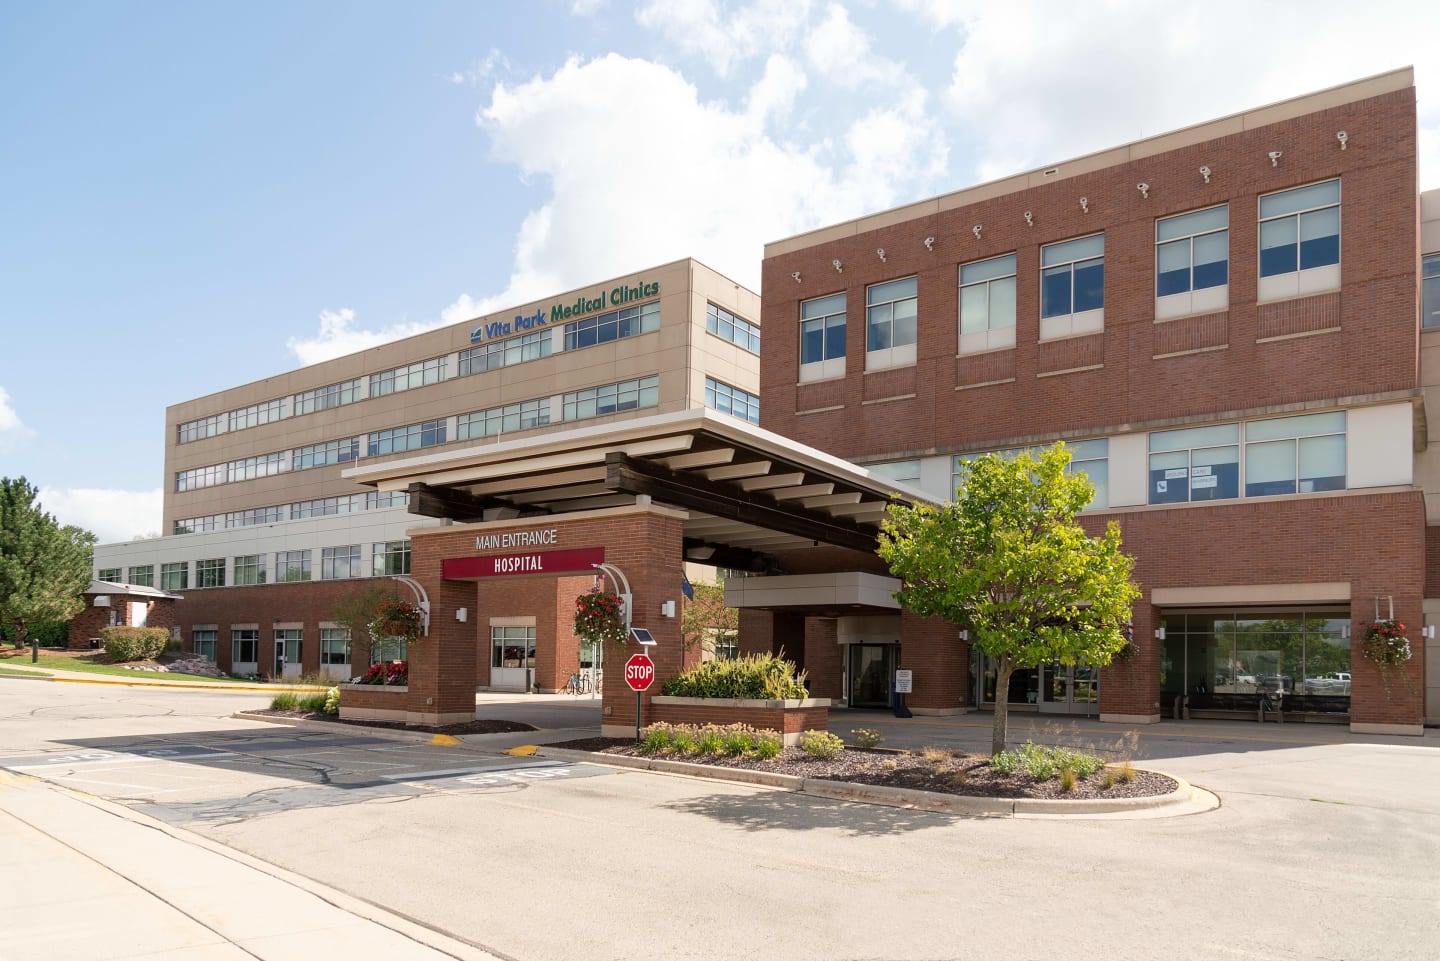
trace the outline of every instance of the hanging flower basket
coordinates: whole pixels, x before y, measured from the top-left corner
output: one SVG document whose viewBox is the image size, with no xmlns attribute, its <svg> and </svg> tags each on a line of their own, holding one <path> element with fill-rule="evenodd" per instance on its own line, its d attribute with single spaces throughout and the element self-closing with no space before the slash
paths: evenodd
<svg viewBox="0 0 1440 961">
<path fill-rule="evenodd" d="M 380 603 L 374 618 L 367 627 L 372 637 L 403 637 L 409 642 L 419 638 L 422 628 L 422 618 L 420 610 L 412 604 L 398 600 L 387 600 Z"/>
<path fill-rule="evenodd" d="M 1409 640 L 1405 633 L 1405 625 L 1393 619 L 1375 621 L 1366 633 L 1362 648 L 1364 655 L 1383 668 L 1398 666 L 1411 658 L 1412 654 Z"/>
<path fill-rule="evenodd" d="M 583 594 L 576 599 L 576 609 L 573 624 L 573 633 L 585 643 L 597 643 L 610 641 L 623 646 L 628 636 L 621 599 L 612 592 L 596 589 Z"/>
</svg>

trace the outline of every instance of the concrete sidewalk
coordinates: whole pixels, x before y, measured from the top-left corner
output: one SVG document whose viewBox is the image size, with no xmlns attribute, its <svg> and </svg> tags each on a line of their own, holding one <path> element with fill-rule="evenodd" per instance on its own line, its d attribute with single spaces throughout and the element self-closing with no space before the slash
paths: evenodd
<svg viewBox="0 0 1440 961">
<path fill-rule="evenodd" d="M 307 961 L 329 957 L 399 961 L 493 961 L 497 956 L 312 881 L 137 814 L 120 805 L 83 796 L 28 778 L 0 772 L 0 876 L 11 879 L 3 955 L 6 961 L 88 961 L 118 957 L 133 961 Z"/>
<path fill-rule="evenodd" d="M 135 676 L 130 676 L 81 671 L 73 671 L 32 665 L 28 660 L 21 663 L 12 663 L 15 659 L 0 662 L 0 679 L 24 680 L 46 682 L 112 684 L 194 690 L 225 691 L 258 691 L 275 693 L 289 691 L 311 693 L 327 689 L 322 686 L 302 686 L 279 683 L 256 683 L 241 681 L 216 681 L 188 680 L 187 675 L 162 672 L 134 671 Z"/>
</svg>

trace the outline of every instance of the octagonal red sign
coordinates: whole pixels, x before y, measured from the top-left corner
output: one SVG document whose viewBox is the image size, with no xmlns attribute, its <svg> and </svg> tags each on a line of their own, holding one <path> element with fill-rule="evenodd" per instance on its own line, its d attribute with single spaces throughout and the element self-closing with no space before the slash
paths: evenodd
<svg viewBox="0 0 1440 961">
<path fill-rule="evenodd" d="M 631 656 L 625 664 L 624 674 L 627 685 L 636 692 L 642 692 L 649 689 L 655 680 L 655 666 L 652 660 L 644 653 L 638 653 Z"/>
</svg>

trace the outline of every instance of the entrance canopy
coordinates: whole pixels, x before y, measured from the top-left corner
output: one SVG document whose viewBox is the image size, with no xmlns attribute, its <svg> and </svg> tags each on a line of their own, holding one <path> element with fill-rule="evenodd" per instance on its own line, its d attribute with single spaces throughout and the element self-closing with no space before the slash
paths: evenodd
<svg viewBox="0 0 1440 961">
<path fill-rule="evenodd" d="M 647 502 L 685 509 L 684 542 L 686 559 L 736 569 L 767 570 L 771 553 L 826 544 L 871 553 L 888 504 L 930 502 L 923 494 L 877 476 L 856 465 L 726 415 L 703 409 L 688 410 L 421 455 L 345 471 L 344 477 L 386 491 L 408 491 L 411 513 L 469 522 L 552 516 Z"/>
</svg>

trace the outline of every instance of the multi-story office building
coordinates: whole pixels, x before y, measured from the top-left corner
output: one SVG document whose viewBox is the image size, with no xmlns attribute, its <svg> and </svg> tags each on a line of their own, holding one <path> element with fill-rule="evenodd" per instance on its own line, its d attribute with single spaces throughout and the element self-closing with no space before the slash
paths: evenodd
<svg viewBox="0 0 1440 961">
<path fill-rule="evenodd" d="M 759 296 L 693 260 L 682 260 L 171 406 L 166 415 L 164 537 L 98 547 L 95 560 L 99 580 L 158 588 L 182 596 L 177 625 L 186 644 L 209 655 L 227 672 L 294 675 L 325 669 L 342 676 L 354 670 L 347 631 L 332 619 L 336 604 L 369 578 L 411 573 L 410 530 L 447 522 L 407 512 L 408 492 L 378 493 L 342 476 L 345 469 L 382 464 L 420 453 L 494 446 L 514 439 L 591 428 L 640 416 L 707 406 L 752 422 L 758 419 Z M 576 652 L 545 651 L 537 662 L 533 637 L 519 661 L 532 670 L 544 664 L 536 684 L 557 688 L 576 663 Z"/>
<path fill-rule="evenodd" d="M 995 691 L 993 666 L 949 633 L 909 629 L 905 617 L 788 626 L 856 696 L 884 698 L 884 679 L 897 662 L 916 669 L 914 702 L 932 711 L 991 704 L 1000 696 L 1019 707 L 1142 721 L 1182 712 L 1254 711 L 1259 690 L 1284 691 L 1287 715 L 1344 718 L 1363 730 L 1417 730 L 1423 718 L 1420 661 L 1383 673 L 1358 652 L 1368 625 L 1394 614 L 1420 648 L 1427 537 L 1426 499 L 1415 483 L 1416 454 L 1428 441 L 1419 352 L 1415 94 L 1409 70 L 1401 70 L 768 244 L 761 283 L 767 330 L 761 381 L 765 428 L 828 450 L 944 499 L 971 456 L 1065 441 L 1098 490 L 1086 526 L 1120 525 L 1143 595 L 1133 616 L 1140 656 L 1112 667 L 1049 665 L 1017 674 L 1007 691 Z"/>
</svg>

